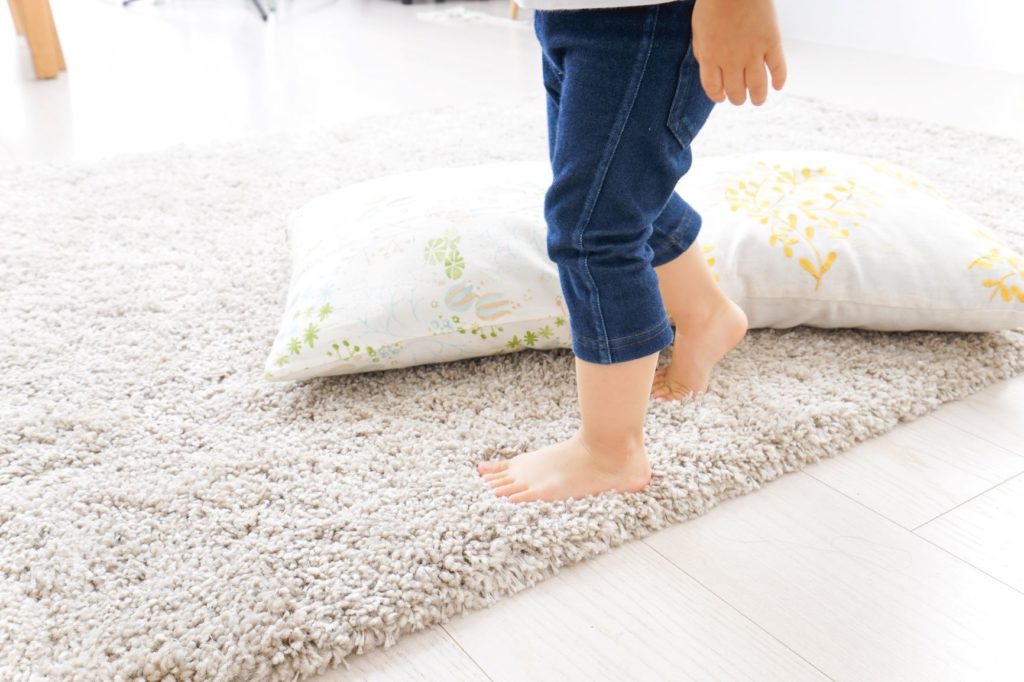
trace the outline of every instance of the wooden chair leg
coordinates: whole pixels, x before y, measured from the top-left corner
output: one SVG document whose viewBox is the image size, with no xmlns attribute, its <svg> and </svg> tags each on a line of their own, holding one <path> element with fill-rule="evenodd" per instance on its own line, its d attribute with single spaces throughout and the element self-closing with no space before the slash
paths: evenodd
<svg viewBox="0 0 1024 682">
<path fill-rule="evenodd" d="M 47 9 L 51 11 L 47 12 L 50 16 L 49 26 L 51 30 L 53 43 L 55 47 L 58 65 L 58 69 L 61 71 L 66 71 L 66 66 L 63 53 L 62 48 L 56 28 L 55 23 L 52 17 L 52 10 L 50 10 L 48 0 L 47 1 Z"/>
<path fill-rule="evenodd" d="M 48 0 L 17 0 L 19 9 L 32 56 L 36 78 L 44 79 L 56 77 L 59 71 L 64 69 L 64 60 Z"/>
<path fill-rule="evenodd" d="M 516 20 L 518 13 L 518 6 L 514 0 L 510 0 L 510 16 L 512 20 Z"/>
<path fill-rule="evenodd" d="M 19 5 L 20 0 L 8 0 L 9 6 L 12 16 L 14 26 L 17 34 L 20 35 L 25 35 L 24 25 L 21 16 L 21 11 Z"/>
</svg>

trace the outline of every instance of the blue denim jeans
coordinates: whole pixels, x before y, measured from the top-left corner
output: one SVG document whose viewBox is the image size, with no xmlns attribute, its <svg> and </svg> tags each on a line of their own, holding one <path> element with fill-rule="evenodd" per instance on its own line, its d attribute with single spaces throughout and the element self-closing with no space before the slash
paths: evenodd
<svg viewBox="0 0 1024 682">
<path fill-rule="evenodd" d="M 651 355 L 672 343 L 673 334 L 661 296 L 654 267 L 674 260 L 695 241 L 701 225 L 700 215 L 674 191 L 677 183 L 691 165 L 690 143 L 715 106 L 700 85 L 699 69 L 691 48 L 691 18 L 694 0 L 679 0 L 662 4 L 604 9 L 534 11 L 534 29 L 542 49 L 542 77 L 547 96 L 548 141 L 553 180 L 544 197 L 548 257 L 556 264 L 569 316 L 573 352 L 578 358 L 594 363 L 613 364 Z"/>
</svg>

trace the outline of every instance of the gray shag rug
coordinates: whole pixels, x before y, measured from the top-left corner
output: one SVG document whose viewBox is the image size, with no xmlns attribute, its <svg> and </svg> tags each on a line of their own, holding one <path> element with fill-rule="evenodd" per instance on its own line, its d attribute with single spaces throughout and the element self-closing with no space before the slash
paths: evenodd
<svg viewBox="0 0 1024 682">
<path fill-rule="evenodd" d="M 292 384 L 267 383 L 261 369 L 281 316 L 290 269 L 283 235 L 285 216 L 310 198 L 348 183 L 392 172 L 489 161 L 547 158 L 542 95 L 506 106 L 449 108 L 364 121 L 342 127 L 131 156 L 85 165 L 37 164 L 0 168 L 0 318 L 0 679 L 296 680 L 338 665 L 351 656 L 515 593 L 567 566 L 692 516 L 986 386 L 1024 371 L 1024 331 L 979 334 L 811 329 L 755 330 L 717 367 L 709 392 L 697 403 L 651 403 L 646 426 L 654 480 L 641 493 L 516 506 L 494 496 L 475 471 L 477 459 L 506 457 L 571 436 L 579 419 L 571 351 L 538 351 Z M 782 96 L 762 109 L 719 107 L 694 147 L 697 156 L 762 148 L 820 148 L 881 156 L 920 171 L 1017 248 L 1024 248 L 1024 144 Z"/>
</svg>

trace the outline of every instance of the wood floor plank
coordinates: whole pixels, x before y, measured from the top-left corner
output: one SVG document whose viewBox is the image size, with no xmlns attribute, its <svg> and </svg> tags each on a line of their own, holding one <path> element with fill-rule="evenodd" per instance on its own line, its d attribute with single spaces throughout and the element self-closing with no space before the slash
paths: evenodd
<svg viewBox="0 0 1024 682">
<path fill-rule="evenodd" d="M 757 493 L 724 503 L 706 515 L 651 535 L 645 541 L 835 680 L 952 680 L 1019 680 L 1024 661 L 1019 635 L 1024 631 L 1024 596 L 813 478 L 798 472 L 770 483 Z"/>
<path fill-rule="evenodd" d="M 563 569 L 559 574 L 487 609 L 468 613 L 444 626 L 490 678 L 497 681 L 632 680 L 827 680 L 823 675 L 644 544 L 634 541 L 587 562 Z"/>
<path fill-rule="evenodd" d="M 979 436 L 1018 454 L 1024 455 L 1024 373 L 1009 380 L 999 382 L 963 399 L 942 405 L 933 414 L 936 418 Z"/>
<path fill-rule="evenodd" d="M 838 490 L 908 529 L 913 529 L 1023 471 L 1024 457 L 928 415 L 899 426 L 883 436 L 863 442 L 836 456 L 806 467 L 803 472 Z"/>
<path fill-rule="evenodd" d="M 438 680 L 457 682 L 486 682 L 488 678 L 473 661 L 455 642 L 440 625 L 401 637 L 391 648 L 378 648 L 361 655 L 350 656 L 347 660 L 350 666 L 347 671 L 343 664 L 321 675 L 308 678 L 308 682 L 349 682 L 367 680 L 375 682 L 396 682 L 417 681 L 434 682 Z"/>
<path fill-rule="evenodd" d="M 1012 479 L 919 528 L 916 533 L 996 578 L 1024 592 L 1024 475 Z"/>
</svg>

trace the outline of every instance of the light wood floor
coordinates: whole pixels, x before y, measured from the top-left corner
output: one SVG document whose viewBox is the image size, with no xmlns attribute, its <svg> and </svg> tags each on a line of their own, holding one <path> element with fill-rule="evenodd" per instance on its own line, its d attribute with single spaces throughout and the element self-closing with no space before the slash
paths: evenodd
<svg viewBox="0 0 1024 682">
<path fill-rule="evenodd" d="M 350 658 L 351 670 L 340 668 L 317 679 L 327 680 L 868 680 L 1024 680 L 1024 376 L 997 385 L 827 461 L 789 475 L 694 519 L 571 568 L 513 598 L 400 640 L 395 647 Z M 54 82 L 34 82 L 25 47 L 14 40 L 8 15 L 0 11 L 0 160 L 85 160 L 122 153 L 356 118 L 380 112 L 521 96 L 538 88 L 539 64 L 528 11 L 520 14 L 520 24 L 443 25 L 417 20 L 416 13 L 459 5 L 505 18 L 504 1 L 402 5 L 396 0 L 294 0 L 266 27 L 244 1 L 171 0 L 159 5 L 142 0 L 127 9 L 112 0 L 52 0 L 69 70 Z M 790 91 L 860 108 L 904 115 L 1024 139 L 1024 77 L 802 43 L 789 43 Z"/>
<path fill-rule="evenodd" d="M 723 503 L 709 513 L 560 572 L 557 576 L 489 608 L 400 640 L 396 646 L 350 659 L 352 666 L 317 678 L 319 682 L 334 680 L 624 680 L 836 680 L 1007 681 L 1024 679 L 1024 438 L 1024 376 L 991 387 L 839 455 L 772 482 L 758 492 Z"/>
</svg>

